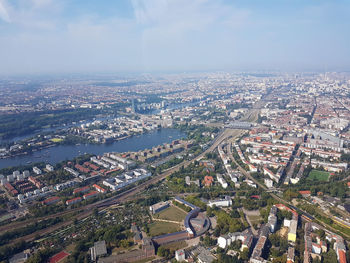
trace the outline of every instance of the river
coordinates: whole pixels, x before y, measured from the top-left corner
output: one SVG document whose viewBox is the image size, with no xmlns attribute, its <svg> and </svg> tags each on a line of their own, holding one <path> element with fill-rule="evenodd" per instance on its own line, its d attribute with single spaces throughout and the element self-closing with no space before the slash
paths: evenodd
<svg viewBox="0 0 350 263">
<path fill-rule="evenodd" d="M 185 133 L 175 129 L 161 129 L 128 138 L 108 144 L 91 144 L 69 145 L 62 145 L 49 148 L 35 152 L 29 155 L 23 155 L 4 159 L 0 159 L 0 169 L 13 166 L 27 165 L 28 163 L 45 162 L 53 165 L 64 160 L 70 160 L 85 153 L 100 155 L 106 152 L 120 152 L 137 151 L 151 148 L 158 145 L 171 142 L 177 139 L 186 137 Z"/>
</svg>

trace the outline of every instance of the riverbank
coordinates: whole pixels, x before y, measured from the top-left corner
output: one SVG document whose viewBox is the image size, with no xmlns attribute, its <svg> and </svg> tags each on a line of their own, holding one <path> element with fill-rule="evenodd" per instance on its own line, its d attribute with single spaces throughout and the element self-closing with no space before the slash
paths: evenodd
<svg viewBox="0 0 350 263">
<path fill-rule="evenodd" d="M 22 155 L 4 159 L 0 159 L 0 169 L 15 166 L 26 165 L 29 163 L 45 162 L 53 165 L 59 162 L 72 159 L 85 153 L 100 155 L 106 152 L 119 152 L 138 151 L 165 143 L 169 143 L 174 140 L 186 137 L 185 133 L 179 130 L 175 129 L 164 128 L 162 129 L 136 135 L 130 135 L 127 137 L 113 142 L 109 144 L 91 144 L 69 145 L 59 145 L 30 153 L 31 154 Z"/>
</svg>

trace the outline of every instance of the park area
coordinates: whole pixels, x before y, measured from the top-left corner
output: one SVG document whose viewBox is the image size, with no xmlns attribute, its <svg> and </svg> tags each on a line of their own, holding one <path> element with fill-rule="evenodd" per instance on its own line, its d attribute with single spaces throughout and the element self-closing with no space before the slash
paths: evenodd
<svg viewBox="0 0 350 263">
<path fill-rule="evenodd" d="M 311 180 L 324 181 L 328 181 L 329 175 L 329 173 L 325 171 L 314 170 L 310 170 L 312 171 L 309 173 L 308 179 Z"/>
<path fill-rule="evenodd" d="M 154 215 L 154 218 L 167 220 L 179 222 L 183 222 L 186 216 L 186 213 L 181 209 L 175 206 L 170 206 L 170 207 Z"/>
<path fill-rule="evenodd" d="M 153 237 L 154 236 L 176 232 L 181 230 L 181 228 L 179 224 L 167 222 L 157 221 L 155 221 L 149 225 L 149 235 Z"/>
</svg>

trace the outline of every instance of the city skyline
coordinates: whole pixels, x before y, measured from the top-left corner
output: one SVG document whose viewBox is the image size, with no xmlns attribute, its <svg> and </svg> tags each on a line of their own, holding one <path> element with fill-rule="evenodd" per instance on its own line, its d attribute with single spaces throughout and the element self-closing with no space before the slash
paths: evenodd
<svg viewBox="0 0 350 263">
<path fill-rule="evenodd" d="M 346 33 L 350 24 L 350 20 L 347 16 L 350 9 L 350 3 L 343 1 L 269 1 L 262 3 L 258 1 L 146 1 L 140 0 L 126 1 L 66 1 L 44 0 L 17 1 L 0 0 L 0 71 L 2 75 L 23 74 L 121 72 L 134 72 L 213 71 L 221 70 L 228 71 L 274 70 L 279 71 L 348 71 L 350 67 L 349 37 Z"/>
</svg>

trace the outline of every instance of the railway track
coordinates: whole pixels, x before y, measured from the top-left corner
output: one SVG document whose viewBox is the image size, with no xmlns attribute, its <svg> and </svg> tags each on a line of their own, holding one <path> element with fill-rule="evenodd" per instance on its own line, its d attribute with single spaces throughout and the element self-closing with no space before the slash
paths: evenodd
<svg viewBox="0 0 350 263">
<path fill-rule="evenodd" d="M 118 204 L 137 198 L 135 195 L 143 191 L 145 188 L 162 180 L 174 172 L 178 171 L 182 166 L 186 167 L 195 161 L 204 157 L 209 152 L 215 150 L 217 146 L 225 140 L 237 134 L 237 131 L 230 129 L 223 130 L 206 150 L 192 159 L 181 163 L 170 168 L 159 175 L 152 177 L 151 179 L 129 189 L 115 196 L 81 207 L 38 218 L 29 219 L 21 222 L 15 222 L 5 226 L 0 227 L 1 234 L 19 227 L 24 227 L 36 222 L 52 218 L 65 216 L 71 214 L 78 213 L 68 220 L 30 234 L 13 240 L 8 244 L 14 244 L 22 240 L 28 242 L 32 241 L 38 238 L 51 233 L 63 227 L 73 224 L 74 219 L 80 220 L 89 216 L 93 213 L 94 208 L 101 210 L 107 207 Z"/>
</svg>

